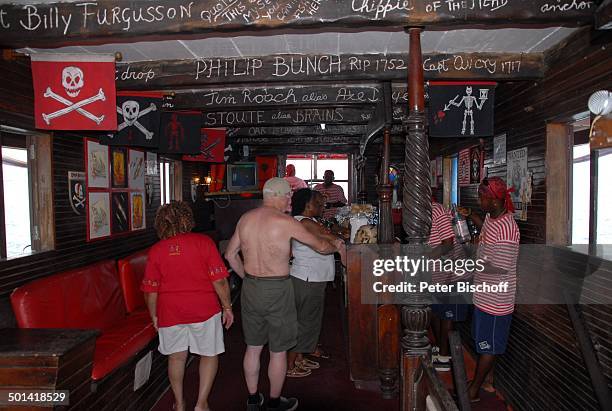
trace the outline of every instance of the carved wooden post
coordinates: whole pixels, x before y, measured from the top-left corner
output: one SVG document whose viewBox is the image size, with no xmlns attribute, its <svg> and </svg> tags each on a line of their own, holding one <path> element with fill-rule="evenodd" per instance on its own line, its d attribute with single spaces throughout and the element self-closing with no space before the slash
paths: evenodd
<svg viewBox="0 0 612 411">
<path fill-rule="evenodd" d="M 390 129 L 385 127 L 383 136 L 383 155 L 380 173 L 380 183 L 377 188 L 379 200 L 379 213 L 378 236 L 378 243 L 385 244 L 389 244 L 393 243 L 394 235 L 392 216 L 392 195 L 393 187 L 389 182 L 389 170 L 390 148 Z"/>
<path fill-rule="evenodd" d="M 406 122 L 407 130 L 405 153 L 403 188 L 403 227 L 407 234 L 408 243 L 412 245 L 426 244 L 431 226 L 431 190 L 429 180 L 429 164 L 428 141 L 425 129 L 426 121 L 424 113 L 424 84 L 420 38 L 421 28 L 409 28 L 410 48 L 408 74 L 409 115 Z M 429 354 L 430 347 L 427 332 L 430 322 L 431 310 L 426 296 L 408 293 L 405 304 L 401 308 L 403 335 L 401 340 L 402 352 L 402 369 L 401 406 L 402 411 L 424 409 L 425 405 L 424 387 L 420 374 L 422 358 Z"/>
<path fill-rule="evenodd" d="M 397 389 L 399 348 L 399 313 L 397 307 L 390 301 L 385 301 L 384 295 L 377 310 L 378 330 L 378 370 L 383 398 L 387 399 L 395 397 Z M 390 130 L 392 123 L 392 109 L 391 86 L 390 82 L 386 82 L 383 88 L 385 125 L 383 133 L 383 154 L 381 164 L 379 183 L 377 190 L 379 198 L 379 209 L 378 242 L 382 244 L 391 245 L 394 241 L 394 234 L 392 218 L 392 194 L 393 188 L 389 181 L 390 146 L 391 142 Z M 382 254 L 379 258 L 393 258 L 393 253 L 388 246 L 382 246 Z"/>
<path fill-rule="evenodd" d="M 357 199 L 358 203 L 362 203 L 362 204 L 367 202 L 367 185 L 365 179 L 365 165 L 366 159 L 364 156 L 360 156 L 356 159 L 357 177 L 358 187 L 359 189 L 357 195 Z"/>
</svg>

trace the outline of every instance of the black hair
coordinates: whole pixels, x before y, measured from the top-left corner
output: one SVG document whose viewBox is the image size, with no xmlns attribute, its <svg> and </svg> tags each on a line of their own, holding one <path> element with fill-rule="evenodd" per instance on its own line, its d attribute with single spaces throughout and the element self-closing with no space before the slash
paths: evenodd
<svg viewBox="0 0 612 411">
<path fill-rule="evenodd" d="M 314 190 L 307 188 L 302 189 L 298 190 L 292 195 L 291 202 L 291 215 L 294 216 L 301 215 L 304 211 L 307 205 L 311 200 L 314 196 Z"/>
</svg>

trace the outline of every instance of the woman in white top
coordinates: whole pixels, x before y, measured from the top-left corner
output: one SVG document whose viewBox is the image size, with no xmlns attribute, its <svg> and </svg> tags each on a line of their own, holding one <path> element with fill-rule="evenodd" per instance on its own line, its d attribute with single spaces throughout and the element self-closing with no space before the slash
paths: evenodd
<svg viewBox="0 0 612 411">
<path fill-rule="evenodd" d="M 296 240 L 292 240 L 292 248 L 293 260 L 290 271 L 290 275 L 294 288 L 298 321 L 298 341 L 296 347 L 288 353 L 288 377 L 302 377 L 310 375 L 312 369 L 319 368 L 319 363 L 305 358 L 303 354 L 310 354 L 316 350 L 322 323 L 324 307 L 325 289 L 328 281 L 333 281 L 335 274 L 335 265 L 334 254 L 322 255 Z M 314 234 L 333 240 L 338 238 L 317 221 L 322 216 L 325 204 L 325 199 L 321 193 L 307 188 L 296 191 L 292 198 L 292 215 Z M 343 261 L 346 251 L 345 246 L 338 249 Z"/>
</svg>

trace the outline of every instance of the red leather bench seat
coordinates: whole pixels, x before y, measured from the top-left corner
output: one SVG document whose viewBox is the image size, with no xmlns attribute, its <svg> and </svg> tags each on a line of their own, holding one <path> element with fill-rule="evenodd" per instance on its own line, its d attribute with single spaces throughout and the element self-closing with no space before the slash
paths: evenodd
<svg viewBox="0 0 612 411">
<path fill-rule="evenodd" d="M 127 316 L 114 260 L 106 260 L 94 264 L 36 280 L 16 289 L 10 297 L 19 328 L 56 328 L 99 329 L 101 333 L 96 342 L 92 378 L 98 381 L 140 351 L 155 337 L 156 332 L 146 311 Z"/>
<path fill-rule="evenodd" d="M 145 273 L 148 251 L 150 250 L 147 248 L 121 259 L 117 262 L 120 283 L 123 291 L 123 295 L 127 312 L 130 313 L 147 308 L 144 298 L 144 293 L 140 290 L 140 286 Z"/>
</svg>

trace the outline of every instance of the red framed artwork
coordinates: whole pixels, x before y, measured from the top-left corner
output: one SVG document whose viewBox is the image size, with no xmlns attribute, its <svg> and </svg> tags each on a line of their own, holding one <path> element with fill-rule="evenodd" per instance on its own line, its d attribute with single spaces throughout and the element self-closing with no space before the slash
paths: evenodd
<svg viewBox="0 0 612 411">
<path fill-rule="evenodd" d="M 146 169 L 145 152 L 141 150 L 122 147 L 111 147 L 100 144 L 96 139 L 84 138 L 84 151 L 86 175 L 86 200 L 87 242 L 111 237 L 129 235 L 130 232 L 146 229 L 145 180 L 144 176 Z"/>
</svg>

